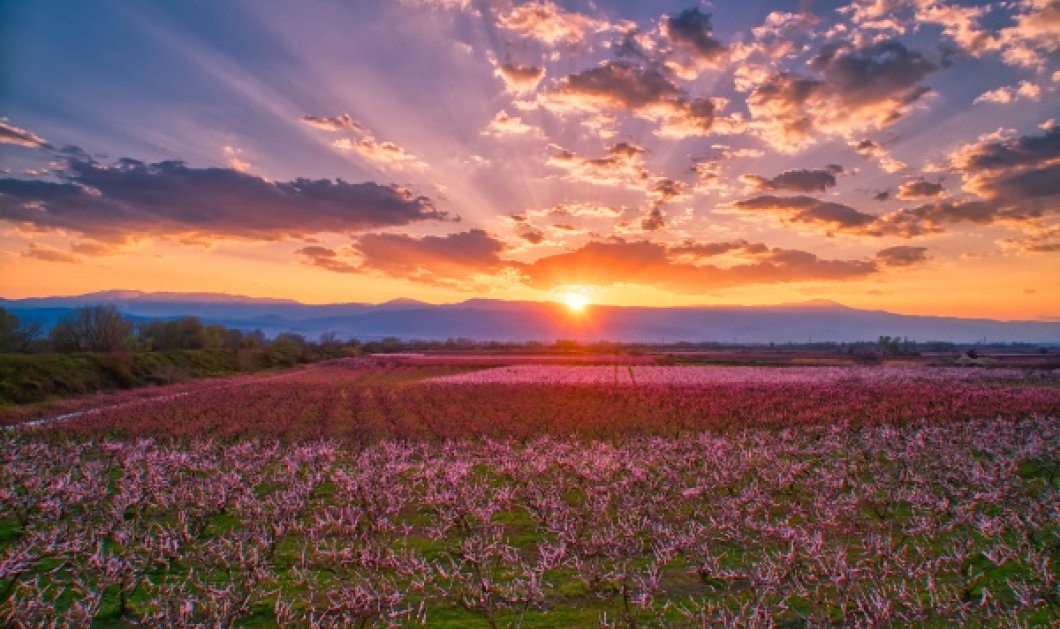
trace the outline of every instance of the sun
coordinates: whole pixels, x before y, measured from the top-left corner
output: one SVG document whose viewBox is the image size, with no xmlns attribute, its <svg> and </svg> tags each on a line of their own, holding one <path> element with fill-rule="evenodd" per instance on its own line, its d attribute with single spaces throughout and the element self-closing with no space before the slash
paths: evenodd
<svg viewBox="0 0 1060 629">
<path fill-rule="evenodd" d="M 562 303 L 573 313 L 580 313 L 584 311 L 589 304 L 589 300 L 587 296 L 581 293 L 570 292 L 572 293 L 566 293 L 561 296 Z"/>
</svg>

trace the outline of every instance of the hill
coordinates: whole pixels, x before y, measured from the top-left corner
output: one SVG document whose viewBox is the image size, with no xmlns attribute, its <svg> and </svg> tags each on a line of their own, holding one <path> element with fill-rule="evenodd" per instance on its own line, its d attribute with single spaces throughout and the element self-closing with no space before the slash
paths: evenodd
<svg viewBox="0 0 1060 629">
<path fill-rule="evenodd" d="M 561 305 L 548 302 L 511 301 L 473 299 L 458 303 L 437 305 L 402 299 L 381 304 L 353 303 L 314 305 L 293 301 L 208 293 L 144 293 L 136 291 L 109 291 L 76 296 L 0 300 L 0 305 L 23 319 L 40 321 L 47 327 L 79 305 L 112 303 L 133 320 L 190 316 L 244 330 L 260 329 L 270 335 L 292 331 L 312 337 L 331 331 L 341 337 L 369 340 L 391 336 L 406 339 L 467 338 L 477 340 L 514 341 L 568 339 L 663 343 L 676 341 L 743 343 L 834 341 L 843 342 L 874 340 L 881 335 L 908 337 L 915 341 L 1060 343 L 1060 322 L 1026 321 L 1002 321 L 990 319 L 908 315 L 851 308 L 834 302 L 824 301 L 768 306 L 631 307 L 627 306 L 592 306 L 583 314 L 573 314 Z"/>
</svg>

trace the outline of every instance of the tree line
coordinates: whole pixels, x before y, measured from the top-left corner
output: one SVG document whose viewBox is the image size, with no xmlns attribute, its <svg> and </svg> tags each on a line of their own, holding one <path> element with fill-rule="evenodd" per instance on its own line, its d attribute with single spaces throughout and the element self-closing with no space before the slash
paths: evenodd
<svg viewBox="0 0 1060 629">
<path fill-rule="evenodd" d="M 47 332 L 39 322 L 22 320 L 0 307 L 0 353 L 55 353 L 129 351 L 138 352 L 185 350 L 267 350 L 296 362 L 342 355 L 344 346 L 334 334 L 326 334 L 314 343 L 299 334 L 285 332 L 270 339 L 260 329 L 248 332 L 216 324 L 206 324 L 196 316 L 137 322 L 126 319 L 114 305 L 91 305 L 78 308 L 58 321 Z"/>
</svg>

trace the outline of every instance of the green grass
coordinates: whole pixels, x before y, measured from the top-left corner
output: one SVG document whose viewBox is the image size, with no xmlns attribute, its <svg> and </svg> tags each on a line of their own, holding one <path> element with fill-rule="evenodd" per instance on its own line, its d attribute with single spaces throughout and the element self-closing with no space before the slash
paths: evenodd
<svg viewBox="0 0 1060 629">
<path fill-rule="evenodd" d="M 145 352 L 38 354 L 0 354 L 0 408 L 11 405 L 40 403 L 52 400 L 76 397 L 104 391 L 174 383 L 196 378 L 221 377 L 262 370 L 276 366 L 266 352 L 219 350 L 182 350 Z"/>
</svg>

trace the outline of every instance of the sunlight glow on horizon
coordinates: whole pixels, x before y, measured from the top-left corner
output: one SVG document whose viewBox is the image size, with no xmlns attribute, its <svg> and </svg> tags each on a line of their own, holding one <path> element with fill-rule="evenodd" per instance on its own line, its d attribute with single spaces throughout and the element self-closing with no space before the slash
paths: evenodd
<svg viewBox="0 0 1060 629">
<path fill-rule="evenodd" d="M 560 297 L 561 302 L 574 314 L 580 314 L 585 311 L 590 302 L 589 298 L 584 292 L 564 292 Z"/>
</svg>

